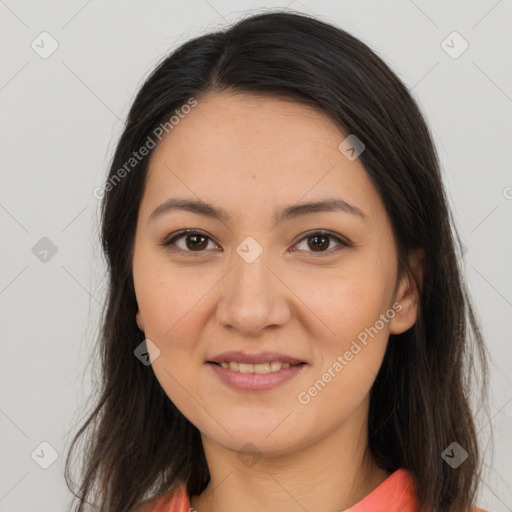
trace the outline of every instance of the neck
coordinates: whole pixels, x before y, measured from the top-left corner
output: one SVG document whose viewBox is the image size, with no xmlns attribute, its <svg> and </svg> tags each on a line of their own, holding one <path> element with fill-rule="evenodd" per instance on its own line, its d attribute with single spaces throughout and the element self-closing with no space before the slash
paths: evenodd
<svg viewBox="0 0 512 512">
<path fill-rule="evenodd" d="M 367 450 L 366 417 L 364 408 L 355 413 L 336 430 L 320 439 L 282 455 L 266 456 L 262 453 L 254 464 L 244 464 L 234 451 L 228 449 L 203 436 L 203 444 L 210 473 L 210 481 L 206 489 L 198 496 L 191 496 L 191 506 L 199 512 L 225 512 L 239 509 L 247 512 L 295 510 L 321 510 L 325 512 L 337 512 L 349 508 L 361 500 L 387 478 L 391 474 L 377 467 Z"/>
</svg>

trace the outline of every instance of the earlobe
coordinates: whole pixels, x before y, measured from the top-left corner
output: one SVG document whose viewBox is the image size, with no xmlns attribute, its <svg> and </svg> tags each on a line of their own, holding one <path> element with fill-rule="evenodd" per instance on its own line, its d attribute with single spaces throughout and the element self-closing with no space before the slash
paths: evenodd
<svg viewBox="0 0 512 512">
<path fill-rule="evenodd" d="M 395 296 L 394 300 L 400 304 L 401 309 L 397 309 L 396 316 L 390 321 L 390 334 L 400 334 L 412 327 L 415 323 L 418 317 L 420 306 L 420 296 L 423 283 L 424 261 L 424 255 L 422 250 L 415 250 L 409 257 L 410 272 L 403 276 Z"/>
<path fill-rule="evenodd" d="M 136 321 L 139 328 L 143 333 L 144 331 L 144 324 L 139 309 L 136 314 Z"/>
</svg>

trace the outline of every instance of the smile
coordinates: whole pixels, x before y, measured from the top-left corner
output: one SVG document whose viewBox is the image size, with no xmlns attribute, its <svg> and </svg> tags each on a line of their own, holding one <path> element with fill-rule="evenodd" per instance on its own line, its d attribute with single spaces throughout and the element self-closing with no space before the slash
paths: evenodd
<svg viewBox="0 0 512 512">
<path fill-rule="evenodd" d="M 240 391 L 253 392 L 270 390 L 277 387 L 281 384 L 292 379 L 302 372 L 309 365 L 303 362 L 295 364 L 285 362 L 273 361 L 265 363 L 241 363 L 232 361 L 219 363 L 208 361 L 207 365 L 221 382 L 231 388 Z"/>
<path fill-rule="evenodd" d="M 246 373 L 254 373 L 263 374 L 272 372 L 276 372 L 282 369 L 286 369 L 299 364 L 303 364 L 305 363 L 300 363 L 292 365 L 286 362 L 274 361 L 262 363 L 255 364 L 245 363 L 240 363 L 236 361 L 232 361 L 228 362 L 214 363 L 220 365 L 222 368 L 237 372 Z"/>
</svg>

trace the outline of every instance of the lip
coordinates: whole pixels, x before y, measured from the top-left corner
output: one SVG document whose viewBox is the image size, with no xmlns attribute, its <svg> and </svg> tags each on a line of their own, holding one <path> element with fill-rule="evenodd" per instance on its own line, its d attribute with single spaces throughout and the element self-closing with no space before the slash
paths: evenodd
<svg viewBox="0 0 512 512">
<path fill-rule="evenodd" d="M 244 373 L 224 368 L 210 361 L 205 362 L 219 378 L 227 385 L 238 390 L 245 391 L 263 391 L 272 389 L 283 383 L 295 377 L 303 371 L 307 364 L 300 364 L 272 372 L 262 374 L 256 373 Z M 250 363 L 254 360 L 254 356 L 250 362 L 247 358 L 239 361 Z M 262 361 L 257 361 L 253 364 L 260 362 L 268 362 L 269 358 Z M 277 362 L 280 358 L 270 359 Z M 283 360 L 281 362 L 289 362 Z"/>
<path fill-rule="evenodd" d="M 207 362 L 213 362 L 219 364 L 223 362 L 236 362 L 250 364 L 255 364 L 276 361 L 284 363 L 289 363 L 290 365 L 294 365 L 305 362 L 305 361 L 283 354 L 275 352 L 260 352 L 251 354 L 246 352 L 238 351 L 229 351 L 218 355 L 207 360 Z"/>
</svg>

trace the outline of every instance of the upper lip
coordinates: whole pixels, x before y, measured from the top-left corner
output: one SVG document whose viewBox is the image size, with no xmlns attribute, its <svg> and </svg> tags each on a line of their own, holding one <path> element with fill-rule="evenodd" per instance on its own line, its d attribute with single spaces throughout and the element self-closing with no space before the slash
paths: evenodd
<svg viewBox="0 0 512 512">
<path fill-rule="evenodd" d="M 252 353 L 252 354 L 240 351 L 228 351 L 207 360 L 207 362 L 223 363 L 221 362 L 235 362 L 249 364 L 255 364 L 276 361 L 283 362 L 281 363 L 298 364 L 304 362 L 302 360 L 276 352 L 264 352 Z"/>
</svg>

